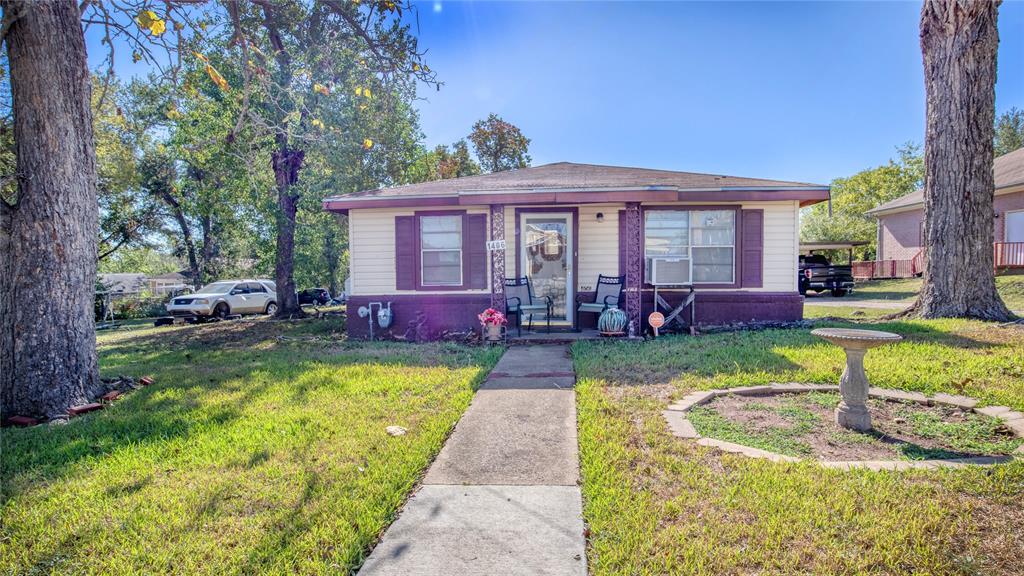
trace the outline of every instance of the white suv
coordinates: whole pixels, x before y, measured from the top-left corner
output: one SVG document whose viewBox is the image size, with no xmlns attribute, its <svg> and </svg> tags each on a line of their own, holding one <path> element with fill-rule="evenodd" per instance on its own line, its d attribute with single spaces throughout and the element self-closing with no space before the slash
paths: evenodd
<svg viewBox="0 0 1024 576">
<path fill-rule="evenodd" d="M 226 280 L 212 283 L 204 287 L 196 293 L 175 297 L 166 306 L 167 311 L 173 316 L 212 316 L 223 318 L 232 314 L 275 314 L 277 310 L 275 283 L 268 280 Z"/>
</svg>

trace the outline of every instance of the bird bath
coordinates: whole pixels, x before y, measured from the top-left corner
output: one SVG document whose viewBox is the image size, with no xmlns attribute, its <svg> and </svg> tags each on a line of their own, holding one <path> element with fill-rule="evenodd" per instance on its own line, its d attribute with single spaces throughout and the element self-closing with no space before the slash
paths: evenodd
<svg viewBox="0 0 1024 576">
<path fill-rule="evenodd" d="M 834 328 L 818 328 L 810 333 L 843 348 L 846 354 L 846 366 L 840 380 L 840 388 L 841 400 L 835 412 L 836 423 L 841 427 L 862 432 L 872 429 L 870 414 L 867 409 L 866 402 L 868 398 L 869 384 L 863 365 L 863 359 L 868 349 L 902 340 L 901 336 L 888 332 L 856 329 Z"/>
</svg>

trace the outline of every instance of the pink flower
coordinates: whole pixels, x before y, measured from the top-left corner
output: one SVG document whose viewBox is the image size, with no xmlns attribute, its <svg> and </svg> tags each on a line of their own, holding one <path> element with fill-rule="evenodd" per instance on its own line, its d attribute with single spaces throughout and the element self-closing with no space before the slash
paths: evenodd
<svg viewBox="0 0 1024 576">
<path fill-rule="evenodd" d="M 478 319 L 483 326 L 494 325 L 503 325 L 507 323 L 507 319 L 503 313 L 493 308 L 489 308 L 478 315 Z"/>
</svg>

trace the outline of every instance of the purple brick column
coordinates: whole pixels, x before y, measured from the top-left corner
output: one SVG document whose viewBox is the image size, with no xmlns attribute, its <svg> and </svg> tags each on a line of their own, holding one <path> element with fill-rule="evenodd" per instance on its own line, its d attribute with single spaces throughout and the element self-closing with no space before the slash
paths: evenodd
<svg viewBox="0 0 1024 576">
<path fill-rule="evenodd" d="M 490 251 L 491 263 L 491 308 L 503 311 L 505 305 L 504 290 L 505 268 L 505 249 Z M 505 240 L 505 232 L 504 205 L 490 205 L 490 240 Z"/>
<path fill-rule="evenodd" d="M 627 203 L 624 214 L 626 221 L 624 229 L 625 236 L 625 273 L 626 277 L 625 290 L 625 305 L 628 318 L 633 322 L 637 335 L 644 331 L 641 322 L 641 296 L 643 249 L 640 203 Z"/>
</svg>

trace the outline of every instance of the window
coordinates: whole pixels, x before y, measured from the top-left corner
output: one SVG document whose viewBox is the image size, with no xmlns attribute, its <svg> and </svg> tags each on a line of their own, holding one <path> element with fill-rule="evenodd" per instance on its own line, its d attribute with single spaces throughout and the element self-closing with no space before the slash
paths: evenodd
<svg viewBox="0 0 1024 576">
<path fill-rule="evenodd" d="M 670 258 L 683 267 L 681 277 L 695 284 L 707 283 L 730 284 L 735 282 L 735 260 L 736 210 L 651 210 L 645 212 L 645 278 L 650 283 L 652 258 Z"/>
<path fill-rule="evenodd" d="M 462 283 L 462 231 L 463 217 L 459 215 L 445 215 L 443 216 L 422 216 L 419 220 L 421 260 L 421 285 L 426 286 L 458 286 Z"/>
<path fill-rule="evenodd" d="M 244 286 L 247 288 L 248 293 L 252 294 L 261 293 L 266 293 L 265 287 L 261 284 L 257 282 L 251 282 L 253 283 L 248 283 Z"/>
</svg>

